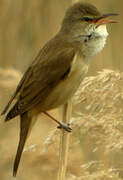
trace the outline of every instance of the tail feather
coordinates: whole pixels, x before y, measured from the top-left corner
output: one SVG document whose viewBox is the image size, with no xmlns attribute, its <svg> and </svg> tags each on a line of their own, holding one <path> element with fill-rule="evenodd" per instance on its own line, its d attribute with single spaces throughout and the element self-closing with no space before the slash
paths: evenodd
<svg viewBox="0 0 123 180">
<path fill-rule="evenodd" d="M 19 164 L 23 150 L 28 134 L 30 127 L 31 122 L 31 118 L 29 118 L 27 112 L 26 112 L 21 115 L 20 124 L 20 138 L 18 147 L 14 163 L 13 171 L 13 175 L 14 177 L 16 176 Z"/>
</svg>

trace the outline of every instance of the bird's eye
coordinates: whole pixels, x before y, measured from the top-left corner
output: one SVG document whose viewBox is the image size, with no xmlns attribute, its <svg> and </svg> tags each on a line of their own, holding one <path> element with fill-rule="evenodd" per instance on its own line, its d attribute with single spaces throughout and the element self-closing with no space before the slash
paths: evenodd
<svg viewBox="0 0 123 180">
<path fill-rule="evenodd" d="M 89 17 L 83 17 L 82 20 L 87 21 L 87 22 L 93 20 Z"/>
</svg>

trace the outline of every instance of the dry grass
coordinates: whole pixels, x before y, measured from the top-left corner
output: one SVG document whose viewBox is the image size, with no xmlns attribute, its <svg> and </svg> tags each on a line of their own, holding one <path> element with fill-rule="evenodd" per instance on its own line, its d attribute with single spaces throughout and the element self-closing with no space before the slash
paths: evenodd
<svg viewBox="0 0 123 180">
<path fill-rule="evenodd" d="M 84 149 L 84 152 L 86 157 L 89 161 L 85 164 L 81 166 L 81 172 L 82 176 L 74 179 L 79 180 L 88 180 L 92 179 L 96 180 L 109 179 L 121 179 L 123 176 L 123 116 L 123 73 L 117 72 L 110 70 L 104 70 L 94 77 L 88 77 L 83 81 L 79 90 L 73 100 L 74 106 L 74 116 L 73 120 L 74 128 L 74 136 L 80 145 L 80 148 L 85 149 L 88 145 L 89 149 L 87 153 Z M 90 161 L 89 156 L 92 156 L 92 161 Z M 91 142 L 84 142 L 82 141 L 86 140 Z M 86 144 L 86 147 L 83 145 Z"/>
<path fill-rule="evenodd" d="M 118 72 L 110 70 L 104 70 L 96 76 L 90 77 L 85 78 L 76 94 L 73 99 L 73 118 L 71 119 L 73 131 L 72 131 L 71 135 L 68 166 L 67 175 L 68 180 L 112 180 L 121 180 L 123 177 L 123 117 L 122 109 L 123 107 L 123 73 Z M 58 166 L 58 158 L 59 144 L 60 138 L 58 129 L 52 127 L 49 134 L 48 132 L 47 134 L 48 126 L 50 127 L 54 124 L 50 121 L 44 121 L 41 116 L 41 120 L 36 128 L 34 133 L 35 137 L 31 143 L 26 146 L 20 166 L 20 170 L 18 176 L 21 177 L 21 180 L 25 180 L 25 178 L 39 178 L 56 179 Z M 13 160 L 9 161 L 9 165 L 10 163 L 12 168 L 6 169 L 6 164 L 10 158 L 10 156 L 14 158 L 15 152 L 17 144 L 13 143 L 16 139 L 18 129 L 14 120 L 13 119 L 12 123 L 8 123 L 6 127 L 9 130 L 5 130 L 5 124 L 3 126 L 1 123 L 1 141 L 0 145 L 1 149 L 0 152 L 3 158 L 4 158 L 0 165 L 2 171 L 1 176 L 3 180 L 10 176 L 12 170 Z M 20 73 L 13 70 L 9 70 L 3 71 L 1 68 L 1 97 L 3 97 L 2 92 L 5 96 L 5 89 L 7 89 L 7 93 L 11 94 L 21 76 Z M 30 174 L 27 174 L 28 170 L 27 165 L 25 166 L 25 162 L 28 162 L 28 166 L 33 169 Z M 9 153 L 6 156 L 6 148 L 9 149 Z M 45 169 L 48 169 L 49 174 L 46 173 Z M 9 142 L 7 148 L 5 142 Z M 41 136 L 43 138 L 41 142 L 40 140 Z M 8 83 L 10 79 L 11 83 Z M 12 138 L 14 133 L 14 138 Z M 5 152 L 4 154 L 3 149 Z"/>
<path fill-rule="evenodd" d="M 80 88 L 73 101 L 76 110 L 75 111 L 75 118 L 74 117 L 73 119 L 74 123 L 80 128 L 80 126 L 84 128 L 81 133 L 85 133 L 93 139 L 97 139 L 96 144 L 101 145 L 103 144 L 105 149 L 103 150 L 106 152 L 117 151 L 121 151 L 122 153 L 123 145 L 123 73 L 117 72 L 110 70 L 103 70 L 105 71 L 99 73 L 99 75 L 92 77 L 85 78 L 85 79 L 82 83 Z M 74 121 L 74 119 L 76 119 L 76 121 Z"/>
<path fill-rule="evenodd" d="M 70 159 L 68 166 L 71 170 L 71 172 L 68 176 L 67 180 L 102 180 L 109 179 L 114 180 L 119 180 L 123 178 L 123 116 L 122 110 L 123 106 L 123 73 L 117 72 L 110 70 L 104 70 L 94 77 L 87 77 L 82 83 L 79 90 L 74 97 L 73 102 L 73 116 L 72 121 L 73 127 L 72 138 L 70 148 L 69 158 Z M 53 142 L 55 138 L 55 142 L 59 140 L 57 134 L 48 138 L 50 145 L 55 146 L 55 148 L 59 148 Z M 71 161 L 80 161 L 77 167 L 73 164 L 71 164 Z M 75 171 L 75 175 L 72 171 Z"/>
<path fill-rule="evenodd" d="M 67 176 L 67 180 L 118 180 L 123 179 L 123 137 L 122 111 L 123 85 L 123 76 L 120 72 L 105 70 L 96 76 L 86 78 L 83 82 L 73 101 L 73 109 L 74 109 L 72 121 L 73 131 L 71 135 Z M 37 1 L 26 1 L 22 0 L 18 5 L 18 1 L 1 0 L 0 13 L 0 38 L 1 42 L 0 47 L 0 59 L 1 67 L 12 67 L 24 71 L 43 44 L 58 30 L 65 10 L 70 4 L 70 0 L 66 1 L 62 0 L 60 1 L 54 0 L 54 2 L 45 0 Z M 25 180 L 30 179 L 30 180 L 39 179 L 46 180 L 56 179 L 58 167 L 59 147 L 60 136 L 59 130 L 56 130 L 56 125 L 46 118 L 41 116 L 38 121 L 25 148 L 20 165 L 17 179 Z M 123 1 L 107 0 L 102 1 L 92 0 L 86 0 L 96 5 L 101 10 L 104 12 L 117 12 L 120 14 L 119 19 L 120 23 L 116 25 L 112 25 L 108 27 L 109 35 L 107 46 L 103 52 L 95 58 L 91 65 L 89 73 L 91 75 L 103 68 L 119 69 L 123 71 L 122 58 L 122 46 L 123 38 L 122 33 L 123 27 L 122 23 L 123 13 L 122 9 Z M 6 124 L 1 121 L 0 126 L 0 155 L 1 159 L 0 164 L 0 179 L 7 180 L 11 178 L 13 161 L 16 151 L 18 141 L 19 127 L 18 120 L 16 119 Z M 0 111 L 2 110 L 15 88 L 22 74 L 14 69 L 0 69 Z M 60 119 L 60 116 L 57 111 L 53 111 L 53 115 Z"/>
</svg>

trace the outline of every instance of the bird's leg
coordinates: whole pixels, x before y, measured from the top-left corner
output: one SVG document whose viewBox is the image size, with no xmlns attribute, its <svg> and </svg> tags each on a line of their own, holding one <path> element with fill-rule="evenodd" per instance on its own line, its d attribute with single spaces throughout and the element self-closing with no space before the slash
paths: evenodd
<svg viewBox="0 0 123 180">
<path fill-rule="evenodd" d="M 73 130 L 68 126 L 71 124 L 66 124 L 62 123 L 53 117 L 48 113 L 44 111 L 42 112 L 53 120 L 58 124 L 59 124 L 58 128 L 63 129 L 66 131 L 71 132 Z"/>
</svg>

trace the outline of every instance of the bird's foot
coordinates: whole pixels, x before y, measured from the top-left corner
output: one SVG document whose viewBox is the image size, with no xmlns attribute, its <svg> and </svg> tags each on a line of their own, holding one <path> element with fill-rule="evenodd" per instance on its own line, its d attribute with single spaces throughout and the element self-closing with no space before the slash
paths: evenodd
<svg viewBox="0 0 123 180">
<path fill-rule="evenodd" d="M 59 121 L 46 112 L 44 111 L 43 113 L 45 114 L 53 120 L 58 124 L 60 125 L 56 128 L 63 129 L 68 132 L 71 132 L 73 130 L 68 126 L 70 126 L 69 122 L 68 124 L 59 122 Z"/>
<path fill-rule="evenodd" d="M 58 126 L 57 127 L 57 128 L 62 129 L 63 129 L 68 132 L 71 132 L 72 130 L 73 129 L 68 126 L 70 126 L 69 122 L 68 124 L 62 123 Z"/>
</svg>

